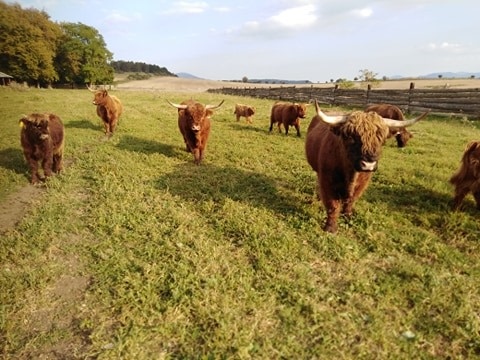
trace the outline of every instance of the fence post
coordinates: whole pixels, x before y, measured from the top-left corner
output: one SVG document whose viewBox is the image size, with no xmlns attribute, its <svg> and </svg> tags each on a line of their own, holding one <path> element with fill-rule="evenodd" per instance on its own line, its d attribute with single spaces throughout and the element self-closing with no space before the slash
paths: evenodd
<svg viewBox="0 0 480 360">
<path fill-rule="evenodd" d="M 370 103 L 369 99 L 371 90 L 372 90 L 372 88 L 371 84 L 368 84 L 367 87 L 366 102 L 365 106 L 369 104 Z"/>
<path fill-rule="evenodd" d="M 412 99 L 413 91 L 415 88 L 415 83 L 413 82 L 411 82 L 409 88 L 408 98 L 408 102 L 406 112 L 409 113 L 410 113 L 410 108 Z"/>
</svg>

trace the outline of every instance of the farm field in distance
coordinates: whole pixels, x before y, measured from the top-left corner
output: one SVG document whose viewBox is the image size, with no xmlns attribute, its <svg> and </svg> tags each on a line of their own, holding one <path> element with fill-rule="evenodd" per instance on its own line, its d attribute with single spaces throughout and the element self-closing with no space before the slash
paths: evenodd
<svg viewBox="0 0 480 360">
<path fill-rule="evenodd" d="M 302 136 L 268 131 L 271 101 L 206 93 L 215 84 L 179 79 L 151 79 L 141 85 L 135 82 L 121 84 L 111 93 L 119 97 L 125 106 L 117 131 L 110 140 L 106 140 L 89 90 L 55 90 L 0 87 L 0 327 L 0 353 L 4 358 L 127 359 L 219 358 L 248 359 L 366 358 L 464 359 L 480 357 L 480 250 L 480 215 L 470 194 L 459 212 L 449 211 L 454 191 L 448 180 L 457 169 L 466 143 L 480 139 L 480 124 L 477 119 L 433 115 L 410 128 L 414 136 L 403 150 L 396 147 L 395 139 L 388 140 L 370 186 L 357 203 L 352 220 L 340 219 L 336 236 L 321 231 L 326 214 L 315 194 L 316 176 L 305 161 L 304 138 L 314 110 L 309 106 L 307 118 L 301 123 Z M 22 114 L 47 111 L 60 115 L 65 125 L 65 171 L 39 187 L 28 185 L 30 176 L 20 148 L 18 120 Z M 194 166 L 192 154 L 187 153 L 177 125 L 177 111 L 165 101 L 179 102 L 191 98 L 214 105 L 224 98 L 225 102 L 212 116 L 212 129 L 203 164 Z M 232 111 L 236 102 L 256 106 L 252 124 L 236 121 Z M 342 112 L 346 109 L 323 107 L 324 111 Z"/>
</svg>

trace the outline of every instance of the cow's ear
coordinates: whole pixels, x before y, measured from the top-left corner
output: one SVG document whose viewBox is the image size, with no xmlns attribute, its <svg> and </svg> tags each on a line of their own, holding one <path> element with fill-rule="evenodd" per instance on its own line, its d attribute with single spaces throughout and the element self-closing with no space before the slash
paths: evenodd
<svg viewBox="0 0 480 360">
<path fill-rule="evenodd" d="M 207 109 L 206 112 L 206 116 L 209 117 L 212 115 L 213 115 L 213 110 L 209 109 Z"/>
<path fill-rule="evenodd" d="M 104 97 L 106 97 L 108 94 L 107 90 L 103 90 L 102 95 Z"/>
<path fill-rule="evenodd" d="M 27 123 L 28 122 L 29 122 L 27 115 L 22 115 L 21 119 L 19 121 L 19 127 L 23 128 L 26 127 Z"/>
</svg>

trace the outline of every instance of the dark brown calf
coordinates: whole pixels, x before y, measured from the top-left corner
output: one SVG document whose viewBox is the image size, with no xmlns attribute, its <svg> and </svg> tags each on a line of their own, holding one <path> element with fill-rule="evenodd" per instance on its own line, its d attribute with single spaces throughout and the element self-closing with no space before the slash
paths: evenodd
<svg viewBox="0 0 480 360">
<path fill-rule="evenodd" d="M 278 125 L 278 129 L 281 134 L 281 125 L 283 125 L 285 129 L 285 134 L 288 136 L 289 126 L 294 126 L 297 132 L 297 136 L 300 137 L 300 119 L 304 119 L 306 115 L 306 104 L 292 103 L 283 103 L 277 102 L 272 106 L 270 120 L 270 126 L 269 131 L 271 132 L 275 123 Z"/>
<path fill-rule="evenodd" d="M 472 141 L 467 144 L 461 160 L 461 166 L 457 171 L 450 179 L 450 183 L 454 185 L 455 191 L 452 208 L 455 210 L 459 209 L 461 204 L 468 193 L 471 192 L 475 200 L 477 208 L 480 210 L 480 141 Z"/>
<path fill-rule="evenodd" d="M 42 178 L 39 173 L 39 167 L 38 163 L 41 162 L 45 179 L 53 174 L 52 172 L 57 173 L 62 170 L 62 164 L 64 144 L 64 127 L 62 121 L 57 115 L 52 114 L 48 114 L 31 113 L 33 114 L 23 116 L 19 121 L 21 129 L 20 139 L 23 150 L 24 156 L 29 166 L 31 173 L 31 183 L 36 185 Z"/>
</svg>

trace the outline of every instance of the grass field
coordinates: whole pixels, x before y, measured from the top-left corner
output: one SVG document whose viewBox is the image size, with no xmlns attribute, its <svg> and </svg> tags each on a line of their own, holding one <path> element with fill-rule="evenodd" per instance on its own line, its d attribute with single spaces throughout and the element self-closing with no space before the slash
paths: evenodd
<svg viewBox="0 0 480 360">
<path fill-rule="evenodd" d="M 304 158 L 304 137 L 309 120 L 302 122 L 302 137 L 268 132 L 271 101 L 200 93 L 140 91 L 115 91 L 126 107 L 117 132 L 106 142 L 88 90 L 0 89 L 0 204 L 14 212 L 19 196 L 28 206 L 16 225 L 8 227 L 0 235 L 0 354 L 6 359 L 387 359 L 465 359 L 480 357 L 480 215 L 469 196 L 460 212 L 449 211 L 453 191 L 447 180 L 457 168 L 467 141 L 480 138 L 480 123 L 465 119 L 430 116 L 410 129 L 415 135 L 406 148 L 398 149 L 393 138 L 387 142 L 378 169 L 369 188 L 357 204 L 355 217 L 347 222 L 342 218 L 337 236 L 321 231 L 326 214 L 315 198 L 315 175 Z M 66 128 L 65 171 L 38 189 L 28 185 L 29 175 L 20 150 L 18 120 L 23 113 L 51 111 L 62 117 Z M 194 166 L 192 154 L 186 153 L 176 122 L 176 112 L 165 100 L 178 102 L 191 97 L 213 105 L 225 98 L 225 103 L 213 116 L 212 132 L 203 165 Z M 257 107 L 253 125 L 235 121 L 232 108 L 236 102 L 249 103 Z"/>
</svg>

